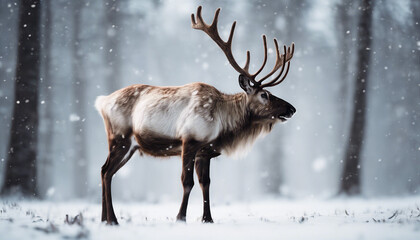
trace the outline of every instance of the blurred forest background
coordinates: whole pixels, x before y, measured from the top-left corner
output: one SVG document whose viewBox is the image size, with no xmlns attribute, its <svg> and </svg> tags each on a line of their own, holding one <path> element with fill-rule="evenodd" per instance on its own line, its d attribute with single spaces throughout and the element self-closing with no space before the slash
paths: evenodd
<svg viewBox="0 0 420 240">
<path fill-rule="evenodd" d="M 96 96 L 105 95 L 130 84 L 181 85 L 197 81 L 208 83 L 227 93 L 241 92 L 237 80 L 238 74 L 229 64 L 220 50 L 205 34 L 190 27 L 190 16 L 199 5 L 203 5 L 203 18 L 210 22 L 217 7 L 223 8 L 219 20 L 219 28 L 225 40 L 233 20 L 238 22 L 233 44 L 235 57 L 244 63 L 246 49 L 252 52 L 251 69 L 258 67 L 263 55 L 261 35 L 266 34 L 268 39 L 277 38 L 281 44 L 296 43 L 296 50 L 288 77 L 284 83 L 270 90 L 296 107 L 297 113 L 288 123 L 277 125 L 272 133 L 257 142 L 246 157 L 239 159 L 220 157 L 212 161 L 211 175 L 212 181 L 211 192 L 213 203 L 242 199 L 248 201 L 272 196 L 329 198 L 343 192 L 365 196 L 400 196 L 420 193 L 420 0 L 354 0 L 234 0 L 203 1 L 183 0 L 100 0 L 96 1 L 68 0 L 1 0 L 0 5 L 0 166 L 0 185 L 4 194 L 20 194 L 54 200 L 85 199 L 100 202 L 100 169 L 107 156 L 107 142 L 102 120 L 93 106 Z M 179 200 L 182 194 L 180 158 L 158 159 L 135 156 L 115 177 L 113 191 L 114 199 L 153 202 Z M 273 44 L 270 39 L 269 64 L 274 64 Z M 201 192 L 196 187 L 191 198 L 201 199 Z"/>
</svg>

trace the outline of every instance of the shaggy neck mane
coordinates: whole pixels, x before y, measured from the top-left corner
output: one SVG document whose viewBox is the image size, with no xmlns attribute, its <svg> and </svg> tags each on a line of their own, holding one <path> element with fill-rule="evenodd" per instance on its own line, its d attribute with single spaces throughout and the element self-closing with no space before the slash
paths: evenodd
<svg viewBox="0 0 420 240">
<path fill-rule="evenodd" d="M 222 94 L 222 101 L 219 101 L 218 108 L 220 115 L 219 115 L 221 122 L 222 126 L 221 133 L 229 131 L 236 130 L 245 122 L 248 115 L 247 104 L 248 96 L 244 93 L 232 94 L 234 95 Z"/>
<path fill-rule="evenodd" d="M 271 123 L 265 123 L 258 121 L 254 121 L 253 117 L 247 105 L 248 96 L 244 93 L 237 93 L 239 94 L 229 95 L 225 94 L 222 96 L 223 100 L 219 102 L 218 110 L 220 119 L 222 124 L 222 130 L 215 143 L 220 146 L 227 155 L 239 155 L 236 153 L 242 154 L 247 152 L 258 137 L 271 131 L 272 125 Z"/>
</svg>

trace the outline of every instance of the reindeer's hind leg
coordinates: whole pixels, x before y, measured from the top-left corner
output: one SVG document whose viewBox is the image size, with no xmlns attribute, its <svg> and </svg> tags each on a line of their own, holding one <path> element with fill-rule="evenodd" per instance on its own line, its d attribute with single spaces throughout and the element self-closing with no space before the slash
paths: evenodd
<svg viewBox="0 0 420 240">
<path fill-rule="evenodd" d="M 134 146 L 129 154 L 126 156 L 127 152 L 130 150 L 131 142 L 132 131 L 130 129 L 126 131 L 124 135 L 122 134 L 114 134 L 111 123 L 108 118 L 104 115 L 104 119 L 106 130 L 108 137 L 109 150 L 109 154 L 105 163 L 102 167 L 101 171 L 102 187 L 102 221 L 107 221 L 107 224 L 118 224 L 113 208 L 112 199 L 111 184 L 113 175 L 123 166 L 126 164 L 133 154 L 140 146 Z"/>
<path fill-rule="evenodd" d="M 110 142 L 110 152 L 106 161 L 101 170 L 102 184 L 102 191 L 103 189 L 102 198 L 102 221 L 105 221 L 109 224 L 118 224 L 113 208 L 112 202 L 111 189 L 111 183 L 113 175 L 129 160 L 133 153 L 134 153 L 135 149 L 125 158 L 124 157 L 130 149 L 131 143 L 131 137 L 124 137 L 121 135 L 116 135 Z"/>
</svg>

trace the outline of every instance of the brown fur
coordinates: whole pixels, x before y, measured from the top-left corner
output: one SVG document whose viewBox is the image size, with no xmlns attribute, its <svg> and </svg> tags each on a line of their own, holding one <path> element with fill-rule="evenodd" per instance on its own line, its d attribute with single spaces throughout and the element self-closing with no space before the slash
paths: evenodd
<svg viewBox="0 0 420 240">
<path fill-rule="evenodd" d="M 182 141 L 178 139 L 170 139 L 153 132 L 143 132 L 140 134 L 135 134 L 135 138 L 140 147 L 143 152 L 149 155 L 157 157 L 164 157 L 177 156 L 181 155 L 182 151 L 181 147 Z"/>
</svg>

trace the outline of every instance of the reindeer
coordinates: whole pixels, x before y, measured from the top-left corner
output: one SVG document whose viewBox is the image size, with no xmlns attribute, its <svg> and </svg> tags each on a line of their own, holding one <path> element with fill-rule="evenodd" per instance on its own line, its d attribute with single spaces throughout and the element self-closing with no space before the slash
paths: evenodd
<svg viewBox="0 0 420 240">
<path fill-rule="evenodd" d="M 213 222 L 210 209 L 209 189 L 210 183 L 210 160 L 222 154 L 230 155 L 245 148 L 249 148 L 257 137 L 270 132 L 274 124 L 278 122 L 283 122 L 292 117 L 296 110 L 291 104 L 271 94 L 266 88 L 275 86 L 281 83 L 287 75 L 294 52 L 294 43 L 288 48 L 284 47 L 284 53 L 280 54 L 276 38 L 274 42 L 276 51 L 276 61 L 272 70 L 265 76 L 256 81 L 257 75 L 261 73 L 267 61 L 267 38 L 263 34 L 264 59 L 261 67 L 253 74 L 249 73 L 250 54 L 248 50 L 245 66 L 241 68 L 233 57 L 231 48 L 236 22 L 233 23 L 227 42 L 223 41 L 219 35 L 217 25 L 220 8 L 216 10 L 212 24 L 208 25 L 203 20 L 201 14 L 202 6 L 197 8 L 197 18 L 191 14 L 192 28 L 204 31 L 223 51 L 232 67 L 239 73 L 239 85 L 246 92 L 231 95 L 222 93 L 213 86 L 198 82 L 180 86 L 163 87 L 138 84 L 121 89 L 107 96 L 99 96 L 94 105 L 103 118 L 107 135 L 109 147 L 109 154 L 101 170 L 102 186 L 102 220 L 110 224 L 118 224 L 113 208 L 111 192 L 111 181 L 114 174 L 127 163 L 135 151 L 156 157 L 182 156 L 182 170 L 181 179 L 184 193 L 181 205 L 176 220 L 185 221 L 189 196 L 194 184 L 193 177 L 194 167 L 202 190 L 204 207 L 202 221 L 208 223 Z M 131 147 L 132 135 L 138 144 Z M 279 73 L 273 78 L 269 79 L 275 72 Z"/>
</svg>

